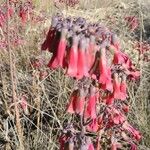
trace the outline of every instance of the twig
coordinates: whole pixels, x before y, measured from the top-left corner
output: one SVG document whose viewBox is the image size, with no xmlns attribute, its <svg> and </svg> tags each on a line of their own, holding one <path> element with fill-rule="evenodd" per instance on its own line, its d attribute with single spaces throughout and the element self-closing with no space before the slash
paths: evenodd
<svg viewBox="0 0 150 150">
<path fill-rule="evenodd" d="M 16 126 L 18 135 L 19 143 L 20 143 L 19 148 L 20 150 L 24 150 L 23 141 L 22 129 L 21 127 L 20 118 L 19 111 L 17 105 L 18 107 L 17 101 L 16 86 L 15 75 L 16 77 L 15 66 L 15 62 L 13 62 L 13 58 L 12 51 L 10 47 L 10 37 L 9 32 L 10 34 L 9 27 L 9 20 L 10 22 L 9 13 L 9 0 L 7 0 L 7 48 L 9 53 L 10 69 L 11 78 L 12 88 L 12 93 L 13 101 L 15 104 L 15 110 L 16 122 Z"/>
</svg>

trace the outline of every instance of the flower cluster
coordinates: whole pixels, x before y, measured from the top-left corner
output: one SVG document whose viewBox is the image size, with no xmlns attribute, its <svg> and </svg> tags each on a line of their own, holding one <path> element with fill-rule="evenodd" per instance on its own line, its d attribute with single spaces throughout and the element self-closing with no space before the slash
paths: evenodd
<svg viewBox="0 0 150 150">
<path fill-rule="evenodd" d="M 0 48 L 2 49 L 6 49 L 7 45 L 6 37 L 7 35 L 7 23 L 9 20 L 9 31 L 10 41 L 11 45 L 15 47 L 19 45 L 23 45 L 25 42 L 25 40 L 21 34 L 21 32 L 24 32 L 26 25 L 28 22 L 37 24 L 37 22 L 39 22 L 43 21 L 45 16 L 43 16 L 44 17 L 35 14 L 34 12 L 34 8 L 33 4 L 31 0 L 26 0 L 23 2 L 11 0 L 9 2 L 9 6 L 7 6 L 6 2 L 1 4 L 0 9 Z M 42 13 L 40 14 L 42 15 Z M 17 25 L 16 23 L 17 21 Z"/>
<path fill-rule="evenodd" d="M 16 13 L 20 19 L 21 19 L 22 23 L 26 23 L 29 18 L 27 17 L 30 17 L 32 14 L 33 9 L 33 5 L 31 1 L 28 0 L 23 3 L 19 3 L 19 1 L 15 2 L 14 1 L 10 1 L 9 8 L 6 7 L 8 6 L 4 3 L 3 5 L 2 3 L 0 14 L 0 27 L 3 27 L 7 21 L 9 15 L 9 19 L 11 19 L 15 14 Z"/>
<path fill-rule="evenodd" d="M 10 41 L 12 45 L 12 46 L 16 46 L 20 45 L 24 43 L 23 36 L 22 38 L 19 34 L 19 32 L 16 32 L 17 28 L 20 32 L 21 29 L 18 24 L 18 28 L 14 23 L 14 22 L 16 18 L 13 16 L 18 16 L 20 20 L 19 21 L 21 22 L 21 26 L 26 23 L 27 19 L 27 16 L 29 12 L 28 10 L 31 5 L 32 4 L 27 1 L 27 2 L 21 4 L 21 3 L 13 1 L 10 1 L 9 6 L 5 3 L 1 5 L 0 10 L 0 32 L 1 30 L 0 34 L 2 38 L 1 37 L 0 44 L 0 48 L 2 49 L 6 49 L 7 45 L 6 38 L 7 35 L 7 31 L 6 26 L 7 28 L 7 23 L 9 20 L 9 31 Z M 23 10 L 26 6 L 26 11 L 24 10 L 23 12 Z M 30 11 L 31 13 L 31 10 Z"/>
<path fill-rule="evenodd" d="M 53 16 L 51 26 L 46 39 L 42 45 L 42 50 L 49 50 L 53 55 L 47 66 L 51 69 L 64 68 L 66 71 L 66 75 L 75 78 L 77 82 L 71 95 L 69 104 L 67 106 L 67 112 L 75 115 L 80 118 L 80 131 L 78 134 L 84 135 L 85 139 L 88 138 L 85 133 L 90 132 L 96 133 L 96 142 L 92 143 L 92 148 L 86 147 L 86 150 L 100 149 L 102 142 L 102 138 L 106 138 L 110 143 L 110 147 L 114 150 L 124 146 L 121 142 L 122 141 L 126 142 L 126 146 L 136 147 L 136 141 L 141 139 L 140 133 L 129 124 L 127 120 L 126 114 L 129 110 L 129 106 L 127 100 L 127 80 L 132 79 L 137 80 L 141 74 L 135 68 L 130 59 L 122 50 L 116 35 L 100 23 L 89 23 L 83 18 L 70 18 L 72 17 L 64 18 L 62 15 L 58 14 Z M 67 143 L 71 140 L 72 149 L 76 149 L 76 138 L 72 138 L 67 132 L 63 134 L 63 141 L 61 145 L 61 149 L 65 149 L 65 143 Z M 93 142 L 93 139 L 89 137 Z M 76 137 L 77 135 L 72 136 Z"/>
</svg>

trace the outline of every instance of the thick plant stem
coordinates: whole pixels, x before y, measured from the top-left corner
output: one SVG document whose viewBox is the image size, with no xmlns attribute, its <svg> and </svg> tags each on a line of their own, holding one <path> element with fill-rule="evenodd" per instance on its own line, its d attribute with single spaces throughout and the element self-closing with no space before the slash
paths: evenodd
<svg viewBox="0 0 150 150">
<path fill-rule="evenodd" d="M 10 21 L 9 14 L 9 0 L 7 0 L 7 48 L 9 53 L 10 69 L 11 80 L 12 86 L 12 94 L 13 102 L 15 105 L 14 109 L 15 109 L 16 126 L 19 142 L 19 146 L 18 149 L 20 150 L 24 150 L 23 141 L 22 129 L 21 127 L 20 118 L 17 101 L 16 86 L 16 73 L 15 62 L 13 60 L 13 56 L 12 51 L 10 46 L 10 42 L 9 27 L 9 19 Z"/>
</svg>

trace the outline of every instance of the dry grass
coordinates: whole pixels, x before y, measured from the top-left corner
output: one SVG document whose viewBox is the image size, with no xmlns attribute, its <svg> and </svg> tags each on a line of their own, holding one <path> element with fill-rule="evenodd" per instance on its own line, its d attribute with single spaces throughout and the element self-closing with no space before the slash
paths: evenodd
<svg viewBox="0 0 150 150">
<path fill-rule="evenodd" d="M 42 1 L 34 0 L 36 7 L 35 13 L 39 14 L 40 10 L 46 10 L 46 20 L 41 24 L 31 25 L 33 24 L 28 24 L 25 29 L 24 32 L 20 33 L 26 40 L 26 44 L 15 48 L 11 46 L 13 59 L 15 61 L 16 73 L 16 91 L 18 99 L 20 95 L 25 94 L 27 97 L 29 112 L 30 115 L 25 115 L 20 109 L 20 120 L 22 124 L 22 129 L 24 133 L 23 137 L 25 149 L 29 150 L 33 149 L 38 150 L 53 150 L 58 149 L 58 140 L 59 131 L 65 123 L 73 121 L 74 118 L 70 117 L 65 111 L 65 107 L 68 101 L 69 96 L 71 92 L 71 87 L 73 87 L 74 83 L 71 79 L 63 75 L 64 70 L 51 71 L 43 66 L 42 70 L 48 70 L 48 76 L 42 80 L 39 79 L 39 70 L 32 68 L 30 64 L 32 59 L 39 57 L 50 58 L 47 53 L 41 56 L 40 46 L 44 39 L 43 31 L 48 29 L 50 24 L 50 19 L 53 13 L 59 11 L 51 5 L 54 2 L 47 0 Z M 86 18 L 90 21 L 96 21 L 101 22 L 106 25 L 118 34 L 123 48 L 132 58 L 137 67 L 141 72 L 141 80 L 136 83 L 130 83 L 129 89 L 128 89 L 131 106 L 131 110 L 129 116 L 130 121 L 141 130 L 143 134 L 143 138 L 139 146 L 139 149 L 144 150 L 149 150 L 150 148 L 150 88 L 150 63 L 141 61 L 139 64 L 138 59 L 138 53 L 133 48 L 133 42 L 137 37 L 140 41 L 143 38 L 148 39 L 147 35 L 149 35 L 147 28 L 150 24 L 150 11 L 148 16 L 148 11 L 149 0 L 140 2 L 125 0 L 108 0 L 99 2 L 99 0 L 81 0 L 81 5 L 74 8 L 67 8 L 62 5 L 62 11 L 67 17 L 68 15 L 75 16 L 81 16 Z M 17 150 L 19 144 L 18 137 L 14 115 L 14 106 L 12 102 L 12 95 L 10 73 L 10 65 L 8 52 L 1 50 L 0 53 L 0 123 L 0 149 L 10 150 L 9 149 Z M 124 16 L 136 15 L 140 21 L 140 26 L 137 33 L 131 32 L 125 24 Z M 112 16 L 115 20 L 114 24 L 108 16 Z"/>
</svg>

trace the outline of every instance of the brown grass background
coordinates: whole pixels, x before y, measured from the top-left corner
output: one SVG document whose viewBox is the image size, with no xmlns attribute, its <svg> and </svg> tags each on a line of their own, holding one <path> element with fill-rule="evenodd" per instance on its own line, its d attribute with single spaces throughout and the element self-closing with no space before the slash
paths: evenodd
<svg viewBox="0 0 150 150">
<path fill-rule="evenodd" d="M 54 7 L 52 0 L 33 0 L 35 6 L 35 13 L 40 14 L 40 10 L 44 10 L 46 19 L 42 24 L 33 25 L 29 23 L 23 32 L 18 33 L 26 39 L 26 44 L 15 48 L 11 46 L 14 65 L 15 65 L 16 89 L 17 96 L 21 95 L 22 93 L 27 95 L 27 99 L 29 108 L 30 115 L 26 115 L 20 111 L 20 119 L 22 126 L 22 130 L 24 133 L 22 137 L 25 150 L 58 150 L 58 139 L 59 131 L 65 122 L 73 121 L 65 111 L 65 107 L 68 101 L 69 96 L 71 92 L 71 88 L 75 82 L 69 78 L 65 77 L 62 70 L 52 71 L 44 67 L 40 69 L 48 71 L 48 75 L 43 81 L 39 80 L 38 74 L 39 70 L 33 69 L 30 65 L 32 59 L 42 57 L 46 60 L 50 58 L 49 53 L 41 53 L 40 46 L 45 38 L 43 31 L 48 29 L 50 25 L 51 16 L 59 10 Z M 142 140 L 139 145 L 139 150 L 150 150 L 150 62 L 138 61 L 138 52 L 132 48 L 134 40 L 138 38 L 140 41 L 145 40 L 150 41 L 150 1 L 148 0 L 81 0 L 80 4 L 74 8 L 71 8 L 61 5 L 61 11 L 67 16 L 81 16 L 90 21 L 97 21 L 101 22 L 116 32 L 120 40 L 122 47 L 126 53 L 128 53 L 141 73 L 141 78 L 139 82 L 129 84 L 128 92 L 130 104 L 130 111 L 128 117 L 130 121 L 135 126 L 142 132 L 143 136 Z M 12 102 L 12 95 L 10 73 L 9 53 L 0 49 L 0 149 L 4 149 L 8 150 L 11 149 L 15 150 L 20 149 L 16 124 L 14 116 L 14 108 Z M 123 17 L 133 15 L 138 17 L 140 22 L 139 29 L 135 32 L 130 32 L 129 28 L 125 24 Z M 108 16 L 115 18 L 115 23 L 112 23 Z"/>
</svg>

